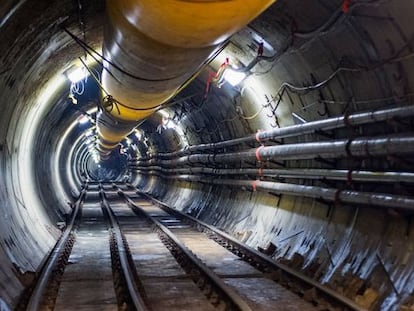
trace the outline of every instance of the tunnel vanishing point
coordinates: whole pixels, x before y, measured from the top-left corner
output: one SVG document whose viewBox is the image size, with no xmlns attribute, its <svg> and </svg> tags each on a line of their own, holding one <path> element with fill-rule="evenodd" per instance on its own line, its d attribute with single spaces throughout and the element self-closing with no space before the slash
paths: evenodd
<svg viewBox="0 0 414 311">
<path fill-rule="evenodd" d="M 137 0 L 3 0 L 0 9 L 0 310 L 20 310 L 32 292 L 77 209 L 95 204 L 106 206 L 112 195 L 132 204 L 125 191 L 152 198 L 221 230 L 268 259 L 310 279 L 314 287 L 326 288 L 363 310 L 414 310 L 414 87 L 414 2 L 407 0 L 229 0 L 225 1 Z M 80 222 L 91 237 L 95 234 L 83 219 L 87 213 L 84 208 Z M 260 295 L 262 299 L 277 300 L 270 291 Z M 56 294 L 63 310 L 73 310 Z M 311 291 L 292 290 L 305 299 Z M 277 308 L 269 304 L 268 310 L 303 310 Z"/>
</svg>

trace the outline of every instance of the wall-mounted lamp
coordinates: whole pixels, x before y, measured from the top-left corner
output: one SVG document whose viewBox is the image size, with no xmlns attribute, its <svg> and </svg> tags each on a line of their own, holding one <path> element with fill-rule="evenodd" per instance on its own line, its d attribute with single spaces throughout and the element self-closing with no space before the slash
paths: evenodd
<svg viewBox="0 0 414 311">
<path fill-rule="evenodd" d="M 142 139 L 142 135 L 140 131 L 139 130 L 135 130 L 134 133 L 134 134 L 139 141 Z"/>
<path fill-rule="evenodd" d="M 77 119 L 79 120 L 77 120 L 79 124 L 87 124 L 85 123 L 89 122 L 89 117 L 84 115 L 82 115 Z"/>
<path fill-rule="evenodd" d="M 238 71 L 236 71 L 232 69 L 226 69 L 223 75 L 223 78 L 229 83 L 233 86 L 235 86 L 237 85 L 247 76 L 246 73 Z"/>
</svg>

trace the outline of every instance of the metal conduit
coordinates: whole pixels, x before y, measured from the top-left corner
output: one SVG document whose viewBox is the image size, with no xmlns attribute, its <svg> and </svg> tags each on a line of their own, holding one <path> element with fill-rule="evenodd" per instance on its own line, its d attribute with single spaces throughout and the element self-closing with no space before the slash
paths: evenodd
<svg viewBox="0 0 414 311">
<path fill-rule="evenodd" d="M 121 1 L 107 1 L 107 20 L 104 31 L 103 52 L 107 61 L 102 76 L 102 85 L 108 95 L 103 100 L 104 109 L 97 114 L 98 150 L 102 160 L 109 158 L 111 152 L 125 136 L 132 131 L 139 121 L 152 114 L 158 106 L 172 97 L 183 84 L 187 82 L 203 63 L 226 39 L 244 26 L 272 4 L 276 0 L 235 0 L 205 1 L 191 0 L 187 1 L 175 0 L 125 0 Z"/>
<path fill-rule="evenodd" d="M 167 167 L 187 165 L 193 163 L 213 164 L 220 163 L 233 163 L 239 161 L 265 161 L 274 159 L 279 160 L 289 160 L 323 158 L 352 157 L 366 157 L 392 155 L 399 155 L 412 154 L 414 151 L 414 137 L 394 137 L 370 138 L 361 138 L 353 140 L 340 140 L 324 142 L 316 142 L 296 144 L 289 144 L 277 146 L 264 146 L 246 151 L 221 154 L 195 154 L 169 160 L 140 160 L 136 162 L 137 165 L 144 166 L 158 165 Z"/>
<path fill-rule="evenodd" d="M 414 173 L 402 172 L 389 172 L 371 171 L 349 170 L 319 169 L 247 169 L 243 168 L 237 169 L 219 169 L 203 167 L 196 167 L 176 169 L 169 169 L 158 166 L 143 167 L 129 166 L 132 168 L 142 172 L 160 172 L 164 174 L 190 174 L 229 175 L 245 175 L 265 177 L 290 178 L 297 179 L 324 179 L 363 182 L 399 183 L 414 183 Z"/>
<path fill-rule="evenodd" d="M 319 130 L 330 130 L 348 126 L 353 126 L 389 120 L 393 118 L 406 118 L 414 115 L 414 106 L 408 106 L 406 107 L 401 107 L 369 112 L 359 113 L 310 122 L 302 124 L 278 128 L 272 130 L 259 132 L 256 134 L 240 138 L 214 143 L 196 145 L 187 147 L 178 151 L 170 153 L 162 153 L 155 155 L 160 158 L 170 158 L 201 151 L 218 149 L 232 146 L 244 143 L 261 142 L 271 139 L 277 139 L 312 133 Z"/>
<path fill-rule="evenodd" d="M 235 186 L 255 191 L 261 191 L 298 196 L 302 196 L 310 198 L 319 198 L 327 201 L 351 204 L 358 204 L 378 206 L 389 208 L 396 208 L 414 212 L 414 197 L 380 193 L 373 193 L 349 190 L 344 190 L 329 188 L 283 183 L 256 180 L 252 181 L 245 180 L 223 179 L 208 179 L 204 176 L 186 175 L 175 175 L 173 176 L 163 176 L 169 179 L 204 183 L 218 185 Z"/>
</svg>

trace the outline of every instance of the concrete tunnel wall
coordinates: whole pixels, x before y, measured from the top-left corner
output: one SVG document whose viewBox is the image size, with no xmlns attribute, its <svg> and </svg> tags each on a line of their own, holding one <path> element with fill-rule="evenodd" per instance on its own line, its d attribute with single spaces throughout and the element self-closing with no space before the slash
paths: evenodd
<svg viewBox="0 0 414 311">
<path fill-rule="evenodd" d="M 412 104 L 413 70 L 412 47 L 413 29 L 411 20 L 414 3 L 402 0 L 384 1 L 357 1 L 345 15 L 339 1 L 320 1 L 280 0 L 244 30 L 232 38 L 228 48 L 232 57 L 236 55 L 245 65 L 255 58 L 255 48 L 251 46 L 253 32 L 258 34 L 274 48 L 272 60 L 261 60 L 239 90 L 224 84 L 221 88 L 213 87 L 202 106 L 178 105 L 167 110 L 186 134 L 174 134 L 173 128 L 157 132 L 159 118 L 152 118 L 140 128 L 147 140 L 146 144 L 139 143 L 140 154 L 174 151 L 185 146 L 240 137 L 278 125 L 283 127 L 295 123 L 292 112 L 307 121 L 342 115 L 346 109 L 349 113 Z M 0 299 L 12 309 L 58 237 L 57 224 L 69 210 L 67 203 L 80 188 L 80 178 L 67 171 L 65 163 L 73 161 L 65 157 L 80 133 L 75 130 L 66 135 L 67 142 L 58 150 L 63 134 L 80 113 L 67 105 L 68 83 L 61 78 L 63 70 L 84 53 L 59 27 L 64 25 L 80 36 L 78 8 L 74 1 L 21 1 L 13 14 L 7 15 L 17 2 L 7 0 L 0 8 L 2 14 L 0 52 L 0 143 L 0 212 Z M 267 248 L 270 242 L 276 246 L 273 257 L 298 269 L 372 308 L 395 309 L 401 305 L 412 306 L 414 247 L 411 215 L 386 208 L 325 203 L 309 198 L 247 191 L 239 188 L 178 181 L 131 172 L 132 182 L 161 199 L 234 235 L 253 247 Z M 99 47 L 102 37 L 104 1 L 83 1 L 81 15 L 86 27 L 86 42 Z M 280 87 L 285 81 L 301 87 L 314 84 L 329 79 L 324 87 L 311 92 L 296 93 L 288 91 L 284 93 L 274 116 L 268 107 L 262 108 L 269 101 L 276 104 Z M 358 136 L 390 134 L 412 130 L 412 121 L 402 125 L 383 123 L 359 128 Z M 373 168 L 412 171 L 412 163 L 391 163 L 382 159 L 371 159 L 361 164 Z M 207 73 L 203 74 L 183 91 L 182 97 L 199 94 L 192 98 L 199 104 L 203 95 Z M 286 167 L 327 167 L 325 163 L 314 160 L 286 161 Z M 396 185 L 364 185 L 362 189 L 400 193 L 405 190 Z M 284 142 L 304 142 L 325 139 L 320 135 L 313 134 L 288 139 Z M 336 138 L 357 136 L 352 128 L 333 132 Z M 354 71 L 342 71 L 328 79 L 340 67 L 361 68 Z M 342 159 L 336 162 L 336 167 L 346 167 L 352 160 Z M 58 80 L 58 89 L 48 89 L 54 79 Z M 344 187 L 340 182 L 334 187 Z"/>
</svg>

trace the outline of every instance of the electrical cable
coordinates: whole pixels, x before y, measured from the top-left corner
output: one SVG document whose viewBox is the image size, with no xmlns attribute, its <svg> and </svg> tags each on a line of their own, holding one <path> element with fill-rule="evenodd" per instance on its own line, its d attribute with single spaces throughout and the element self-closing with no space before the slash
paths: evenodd
<svg viewBox="0 0 414 311">
<path fill-rule="evenodd" d="M 109 96 L 109 94 L 105 89 L 98 78 L 95 75 L 89 67 L 81 57 L 79 57 L 79 59 L 84 67 L 85 67 L 94 79 L 98 85 L 101 90 L 108 96 Z"/>
<path fill-rule="evenodd" d="M 124 74 L 132 78 L 143 81 L 155 82 L 159 82 L 168 81 L 176 78 L 176 77 L 168 79 L 147 79 L 135 76 L 127 72 L 115 64 L 110 61 L 86 43 L 77 37 L 64 27 L 61 28 L 83 49 L 105 70 L 116 80 L 119 81 L 107 67 L 100 61 L 96 58 L 95 54 L 102 59 Z M 115 102 L 114 103 L 123 107 L 129 109 L 137 111 L 145 111 L 154 110 L 154 112 L 158 111 L 167 107 L 172 104 L 158 105 L 152 107 L 138 108 L 129 106 L 122 103 L 113 98 Z M 190 77 L 177 89 L 172 97 L 173 97 L 188 85 L 207 65 L 209 61 L 205 61 L 194 74 Z M 211 58 L 212 59 L 222 51 L 228 43 L 228 41 L 217 50 Z M 104 88 L 99 79 L 99 83 L 95 76 L 91 73 L 92 76 L 94 77 L 102 91 L 109 95 L 107 91 Z M 83 65 L 88 68 L 86 64 Z"/>
<path fill-rule="evenodd" d="M 240 116 L 245 120 L 251 120 L 256 118 L 260 113 L 261 112 L 263 111 L 264 107 L 262 106 L 257 112 L 252 115 L 247 117 L 243 115 Z"/>
<path fill-rule="evenodd" d="M 139 111 L 144 111 L 157 109 L 155 110 L 157 111 L 164 108 L 159 105 L 152 107 L 143 108 L 139 108 L 131 107 L 120 102 L 111 96 L 103 86 L 101 82 L 95 75 L 86 63 L 79 57 L 80 60 L 83 65 L 88 71 L 94 79 L 98 85 L 101 90 L 106 94 L 105 98 L 110 101 L 113 105 L 117 106 L 118 105 L 128 109 Z M 120 113 L 119 107 L 116 107 L 118 111 L 119 115 Z M 109 111 L 104 107 L 100 107 L 105 109 L 103 110 Z M 111 110 L 113 109 L 109 110 L 110 111 L 113 111 Z"/>
<path fill-rule="evenodd" d="M 370 66 L 356 66 L 355 68 L 347 67 L 341 67 L 337 68 L 334 72 L 330 74 L 328 78 L 322 81 L 315 84 L 306 86 L 304 87 L 300 86 L 296 86 L 287 82 L 282 83 L 277 92 L 275 98 L 271 101 L 275 101 L 276 97 L 281 96 L 281 91 L 288 90 L 294 93 L 307 93 L 311 91 L 317 90 L 323 87 L 333 79 L 337 75 L 341 72 L 355 72 L 370 71 L 375 69 L 386 64 L 394 63 L 414 57 L 414 53 L 412 53 L 399 57 L 391 57 L 375 64 Z M 396 54 L 398 55 L 401 51 Z"/>
<path fill-rule="evenodd" d="M 251 120 L 255 118 L 262 112 L 265 107 L 261 106 L 263 107 L 259 108 L 257 112 L 250 116 L 244 116 L 243 113 L 237 113 L 237 115 L 231 118 L 223 119 L 218 122 L 216 122 L 216 126 L 213 130 L 209 131 L 207 131 L 207 134 L 211 135 L 215 133 L 220 129 L 219 126 L 224 123 L 228 122 L 232 122 L 238 118 L 241 118 L 245 120 Z M 204 131 L 205 134 L 205 131 L 206 127 L 199 129 L 191 129 L 196 133 L 200 133 Z"/>
<path fill-rule="evenodd" d="M 317 90 L 323 87 L 339 74 L 341 72 L 355 72 L 368 71 L 373 70 L 385 64 L 389 63 L 393 63 L 408 59 L 414 57 L 414 52 L 400 57 L 395 57 L 400 54 L 409 43 L 406 44 L 406 45 L 391 57 L 375 64 L 371 66 L 359 66 L 355 68 L 345 67 L 339 67 L 326 79 L 313 85 L 306 86 L 304 87 L 296 86 L 287 82 L 283 82 L 276 93 L 277 95 L 269 102 L 277 100 L 275 99 L 279 97 L 278 102 L 280 101 L 284 91 L 287 90 L 291 91 L 295 93 L 307 93 L 311 91 Z M 209 131 L 209 135 L 217 131 L 219 126 L 221 123 L 234 121 L 237 117 L 221 120 L 213 131 Z M 259 111 L 252 116 L 249 117 L 239 116 L 246 120 L 253 119 L 258 116 L 264 107 L 262 107 Z M 197 130 L 196 128 L 195 132 L 199 134 L 202 130 Z M 276 107 L 274 110 L 278 109 Z M 323 102 L 319 101 L 318 103 Z M 328 101 L 325 103 L 329 103 Z M 411 40 L 408 41 L 411 42 Z"/>
<path fill-rule="evenodd" d="M 389 0 L 375 0 L 371 1 L 351 2 L 348 12 L 344 12 L 342 5 L 331 15 L 325 23 L 313 30 L 308 32 L 302 32 L 296 31 L 292 34 L 296 37 L 304 39 L 309 39 L 314 37 L 321 33 L 326 29 L 330 28 L 341 20 L 347 17 L 356 7 L 363 6 L 377 6 L 384 2 Z"/>
<path fill-rule="evenodd" d="M 380 103 L 389 101 L 400 102 L 406 101 L 406 100 L 410 98 L 414 98 L 414 93 L 410 93 L 399 96 L 387 97 L 372 99 L 353 101 L 354 104 L 365 104 Z M 305 110 L 313 106 L 321 103 L 330 104 L 346 105 L 349 104 L 349 101 L 345 101 L 325 100 L 320 99 L 318 100 L 313 102 L 308 105 L 301 107 L 303 108 L 300 109 Z"/>
<path fill-rule="evenodd" d="M 77 43 L 84 49 L 95 54 L 101 58 L 103 60 L 112 66 L 120 72 L 131 78 L 142 81 L 153 82 L 165 82 L 173 80 L 179 77 L 173 77 L 165 79 L 151 79 L 140 77 L 126 71 L 114 63 L 98 52 L 85 42 L 77 37 L 64 27 L 63 26 L 63 30 Z M 106 68 L 103 64 L 101 65 L 105 68 Z"/>
<path fill-rule="evenodd" d="M 83 95 L 83 94 L 85 90 L 85 85 L 83 80 L 71 84 L 70 92 L 79 95 Z"/>
<path fill-rule="evenodd" d="M 329 28 L 333 26 L 341 16 L 341 14 L 345 14 L 351 16 L 355 16 L 344 12 L 340 12 L 344 9 L 340 6 L 335 12 L 324 24 L 320 26 L 315 30 L 308 32 L 299 32 L 295 30 L 295 27 L 292 28 L 291 35 L 287 38 L 286 43 L 287 41 L 286 47 L 281 50 L 282 51 L 271 56 L 259 56 L 254 59 L 250 64 L 243 68 L 236 70 L 245 72 L 250 71 L 255 65 L 263 60 L 269 62 L 273 62 L 270 68 L 262 72 L 252 72 L 252 74 L 257 75 L 261 75 L 269 73 L 273 69 L 277 62 L 277 60 L 283 56 L 293 44 L 293 38 L 297 37 L 305 39 L 312 39 L 318 35 L 323 31 L 323 33 L 327 33 Z M 354 3 L 350 5 L 349 12 L 353 11 L 356 7 L 361 6 L 377 6 L 384 2 L 389 0 L 375 0 L 373 1 L 369 1 Z M 413 40 L 409 40 L 408 43 Z"/>
</svg>

